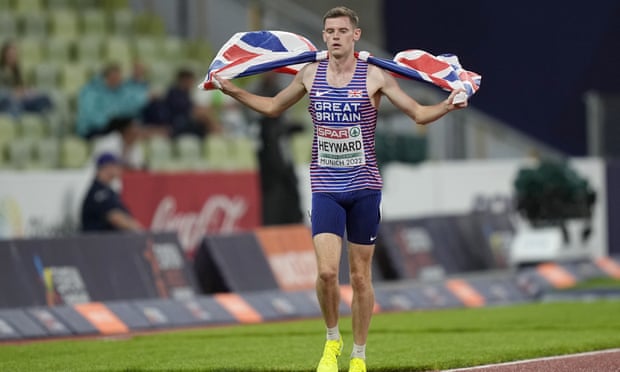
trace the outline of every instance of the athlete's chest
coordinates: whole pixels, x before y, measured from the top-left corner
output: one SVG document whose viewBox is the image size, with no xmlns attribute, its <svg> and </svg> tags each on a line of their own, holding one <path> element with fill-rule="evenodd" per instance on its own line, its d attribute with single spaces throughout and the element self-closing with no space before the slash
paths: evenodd
<svg viewBox="0 0 620 372">
<path fill-rule="evenodd" d="M 325 106 L 326 110 L 332 108 L 336 110 L 342 109 L 346 110 L 360 105 L 359 99 L 367 98 L 367 93 L 365 88 L 361 86 L 355 87 L 356 86 L 341 88 L 335 88 L 328 85 L 315 84 L 310 93 L 310 97 L 311 101 L 316 101 Z"/>
<path fill-rule="evenodd" d="M 333 72 L 328 69 L 324 74 L 323 78 L 328 85 L 332 87 L 339 88 L 344 88 L 351 84 L 352 80 L 353 80 L 355 75 L 355 70 L 351 71 L 339 73 Z"/>
</svg>

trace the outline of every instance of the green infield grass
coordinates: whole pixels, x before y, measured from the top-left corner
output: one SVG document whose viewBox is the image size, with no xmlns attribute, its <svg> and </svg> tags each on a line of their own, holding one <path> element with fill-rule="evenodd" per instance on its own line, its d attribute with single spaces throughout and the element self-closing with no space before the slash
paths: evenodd
<svg viewBox="0 0 620 372">
<path fill-rule="evenodd" d="M 513 306 L 379 314 L 374 317 L 368 342 L 367 359 L 369 371 L 419 371 L 438 370 L 546 356 L 620 347 L 620 301 L 600 301 L 584 303 L 538 303 Z M 233 326 L 155 333 L 122 338 L 62 340 L 15 344 L 0 344 L 0 371 L 246 371 L 313 371 L 322 351 L 324 339 L 324 329 L 321 321 L 315 319 L 266 324 Z M 352 344 L 350 318 L 343 318 L 340 323 L 345 342 L 345 348 L 340 359 L 341 371 L 346 369 Z"/>
</svg>

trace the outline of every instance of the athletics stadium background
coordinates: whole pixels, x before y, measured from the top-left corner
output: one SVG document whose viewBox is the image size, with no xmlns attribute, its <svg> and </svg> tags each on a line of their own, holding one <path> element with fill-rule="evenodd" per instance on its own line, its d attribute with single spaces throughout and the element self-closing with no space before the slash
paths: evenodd
<svg viewBox="0 0 620 372">
<path fill-rule="evenodd" d="M 74 130 L 78 90 L 108 61 L 119 62 L 127 74 L 136 58 L 146 65 L 153 88 L 164 92 L 179 67 L 189 68 L 202 77 L 215 50 L 234 32 L 251 29 L 281 29 L 302 34 L 320 46 L 321 14 L 332 2 L 274 1 L 132 1 L 12 0 L 0 4 L 1 41 L 14 40 L 20 49 L 21 65 L 27 84 L 52 96 L 54 108 L 45 114 L 0 115 L 0 341 L 83 335 L 117 334 L 154 329 L 320 316 L 313 290 L 316 271 L 307 218 L 295 225 L 262 226 L 262 210 L 283 206 L 262 203 L 256 155 L 257 142 L 256 117 L 243 112 L 230 130 L 219 137 L 145 139 L 141 145 L 146 170 L 124 172 L 121 195 L 137 219 L 151 231 L 143 234 L 78 234 L 79 206 L 93 175 L 93 143 L 80 138 Z M 389 106 L 382 108 L 376 146 L 385 183 L 382 222 L 373 270 L 377 289 L 377 311 L 399 311 L 453 307 L 474 307 L 530 301 L 555 288 L 569 287 L 585 279 L 620 276 L 620 196 L 618 85 L 620 7 L 615 1 L 567 1 L 560 7 L 529 1 L 508 5 L 482 1 L 438 5 L 403 1 L 371 1 L 343 2 L 360 12 L 364 34 L 358 49 L 384 56 L 402 49 L 419 48 L 434 53 L 455 52 L 465 67 L 483 75 L 481 89 L 471 100 L 469 109 L 448 116 L 428 127 L 417 127 Z M 596 196 L 594 202 L 558 200 L 565 208 L 548 215 L 529 214 L 528 202 L 543 203 L 535 191 L 552 182 L 537 165 L 548 161 Z M 289 145 L 298 177 L 302 211 L 307 209 L 310 196 L 307 169 L 311 134 L 304 101 L 286 115 L 306 129 L 290 137 Z M 438 101 L 445 94 L 427 85 L 401 81 L 404 88 L 422 103 Z M 351 297 L 345 257 L 342 263 L 342 311 L 348 312 Z M 534 191 L 521 186 L 536 177 Z"/>
</svg>

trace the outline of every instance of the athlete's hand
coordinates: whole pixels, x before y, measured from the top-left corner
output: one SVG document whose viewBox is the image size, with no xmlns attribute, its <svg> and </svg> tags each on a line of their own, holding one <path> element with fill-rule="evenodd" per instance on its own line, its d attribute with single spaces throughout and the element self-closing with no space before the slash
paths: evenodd
<svg viewBox="0 0 620 372">
<path fill-rule="evenodd" d="M 461 109 L 467 107 L 468 103 L 465 91 L 463 89 L 459 89 L 451 92 L 451 93 L 446 101 L 448 111 L 452 111 L 457 109 Z M 462 98 L 462 95 L 465 95 L 465 100 L 459 102 L 458 98 Z M 454 103 L 455 97 L 457 98 L 457 103 Z"/>
<path fill-rule="evenodd" d="M 218 75 L 214 75 L 215 84 L 223 93 L 228 95 L 232 95 L 237 88 L 230 80 L 221 78 Z"/>
</svg>

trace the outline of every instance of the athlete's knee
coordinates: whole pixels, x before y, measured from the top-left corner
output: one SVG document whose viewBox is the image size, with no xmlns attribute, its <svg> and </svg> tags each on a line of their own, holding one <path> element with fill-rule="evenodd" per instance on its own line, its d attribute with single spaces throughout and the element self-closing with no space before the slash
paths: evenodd
<svg viewBox="0 0 620 372">
<path fill-rule="evenodd" d="M 368 290 L 372 288 L 372 281 L 370 273 L 364 272 L 351 272 L 350 277 L 351 285 L 353 290 L 359 292 Z"/>
<path fill-rule="evenodd" d="M 324 268 L 319 270 L 318 276 L 318 280 L 326 284 L 333 284 L 337 283 L 338 279 L 338 271 L 332 268 Z"/>
</svg>

